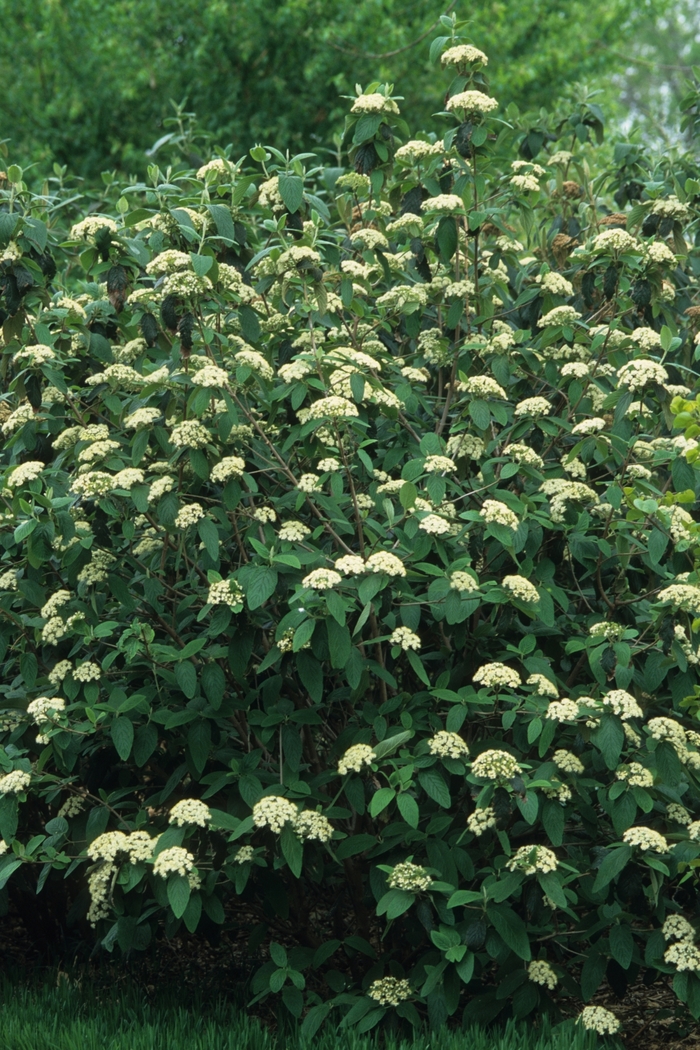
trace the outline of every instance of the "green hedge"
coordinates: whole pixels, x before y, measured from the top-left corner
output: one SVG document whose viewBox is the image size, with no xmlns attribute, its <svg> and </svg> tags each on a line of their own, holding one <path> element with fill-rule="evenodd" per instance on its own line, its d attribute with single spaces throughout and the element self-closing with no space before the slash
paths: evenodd
<svg viewBox="0 0 700 1050">
<path fill-rule="evenodd" d="M 569 1011 L 572 997 L 588 1002 L 606 976 L 620 994 L 636 979 L 668 979 L 694 1016 L 700 1015 L 700 950 L 695 945 L 695 873 L 700 853 L 700 735 L 695 726 L 700 580 L 697 570 L 696 380 L 699 174 L 692 156 L 649 157 L 629 142 L 601 154 L 602 114 L 582 102 L 538 161 L 503 100 L 492 98 L 479 49 L 448 37 L 442 57 L 449 98 L 430 132 L 413 140 L 387 85 L 371 85 L 351 100 L 345 138 L 354 170 L 340 175 L 260 146 L 238 161 L 219 155 L 198 171 L 150 168 L 146 184 L 113 184 L 69 230 L 64 215 L 80 204 L 55 182 L 33 195 L 18 167 L 9 167 L 0 215 L 4 315 L 2 637 L 4 658 L 0 881 L 9 887 L 64 888 L 72 921 L 86 916 L 105 949 L 143 950 L 157 930 L 197 932 L 201 922 L 252 921 L 251 951 L 264 950 L 252 1002 L 277 996 L 310 1036 L 327 1020 L 366 1032 L 377 1025 Z M 617 1019 L 589 1006 L 582 1023 L 612 1031 Z"/>
</svg>

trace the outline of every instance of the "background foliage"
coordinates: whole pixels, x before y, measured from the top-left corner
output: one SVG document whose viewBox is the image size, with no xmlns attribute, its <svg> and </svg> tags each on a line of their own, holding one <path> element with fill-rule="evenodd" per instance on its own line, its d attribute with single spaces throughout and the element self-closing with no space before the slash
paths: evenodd
<svg viewBox="0 0 700 1050">
<path fill-rule="evenodd" d="M 4 87 L 0 101 L 3 130 L 17 156 L 54 160 L 83 177 L 94 177 L 107 168 L 141 172 L 144 152 L 169 131 L 162 122 L 172 114 L 171 99 L 197 114 L 200 127 L 240 155 L 257 141 L 274 141 L 279 149 L 330 147 L 344 119 L 342 95 L 375 78 L 399 84 L 416 127 L 427 127 L 444 87 L 419 42 L 444 8 L 435 0 L 418 0 L 410 5 L 392 0 L 275 0 L 271 3 L 177 0 L 164 4 L 156 0 L 73 0 L 1 1 L 3 32 L 0 42 L 0 74 Z M 471 31 L 495 61 L 494 90 L 523 109 L 534 110 L 558 97 L 566 85 L 605 73 L 602 85 L 607 110 L 613 110 L 622 91 L 626 103 L 619 116 L 644 112 L 646 129 L 668 105 L 668 93 L 676 99 L 678 74 L 657 64 L 678 65 L 678 37 L 686 42 L 681 62 L 692 65 L 693 4 L 685 3 L 685 21 L 678 4 L 670 5 L 674 44 L 669 58 L 670 29 L 659 32 L 659 18 L 669 11 L 667 0 L 590 2 L 551 0 L 490 0 L 462 13 L 471 19 Z M 644 65 L 629 65 L 637 54 Z"/>
<path fill-rule="evenodd" d="M 310 1036 L 327 1019 L 366 1031 L 378 1025 L 567 1011 L 607 979 L 622 995 L 630 981 L 668 979 L 695 1017 L 700 1013 L 700 951 L 694 946 L 700 825 L 698 704 L 697 437 L 696 364 L 699 170 L 692 154 L 653 155 L 624 140 L 599 155 L 602 113 L 583 99 L 533 127 L 492 95 L 480 51 L 455 51 L 442 76 L 449 98 L 428 139 L 414 139 L 386 85 L 372 84 L 349 104 L 345 141 L 354 171 L 310 167 L 314 157 L 258 147 L 235 163 L 219 155 L 200 170 L 151 167 L 140 185 L 107 180 L 103 199 L 78 200 L 54 178 L 34 192 L 15 164 L 0 189 L 4 395 L 2 635 L 4 654 L 0 880 L 42 932 L 68 923 L 109 950 L 142 951 L 156 935 L 248 922 L 250 954 L 264 959 L 253 980 L 255 1001 L 277 995 Z M 435 53 L 455 43 L 450 19 Z"/>
</svg>

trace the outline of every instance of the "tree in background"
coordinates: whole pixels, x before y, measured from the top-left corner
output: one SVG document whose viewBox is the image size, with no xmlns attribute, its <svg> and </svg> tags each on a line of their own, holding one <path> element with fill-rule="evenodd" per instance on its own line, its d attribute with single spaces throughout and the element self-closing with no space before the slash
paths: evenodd
<svg viewBox="0 0 700 1050">
<path fill-rule="evenodd" d="M 255 0 L 172 0 L 166 5 L 157 0 L 34 0 L 2 0 L 3 32 L 0 38 L 0 76 L 3 86 L 0 114 L 13 150 L 45 160 L 56 160 L 88 178 L 111 166 L 131 171 L 143 168 L 143 153 L 163 133 L 163 120 L 172 114 L 171 100 L 185 100 L 204 128 L 239 155 L 257 141 L 274 140 L 280 148 L 330 144 L 343 121 L 342 95 L 352 93 L 355 84 L 379 78 L 395 83 L 420 126 L 426 126 L 440 90 L 439 73 L 420 41 L 433 33 L 447 0 L 272 0 L 264 5 Z M 561 92 L 564 85 L 602 72 L 622 74 L 638 40 L 648 49 L 656 39 L 656 21 L 667 12 L 668 0 L 488 0 L 473 10 L 473 33 L 493 56 L 493 89 L 525 109 L 541 106 Z M 611 83 L 608 103 L 614 104 L 620 90 Z M 448 6 L 464 17 L 466 5 L 454 2 Z"/>
</svg>

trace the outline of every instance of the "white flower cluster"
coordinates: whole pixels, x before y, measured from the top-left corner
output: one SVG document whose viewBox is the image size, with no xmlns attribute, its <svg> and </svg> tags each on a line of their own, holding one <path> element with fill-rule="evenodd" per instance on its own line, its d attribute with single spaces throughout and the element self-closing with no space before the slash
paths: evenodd
<svg viewBox="0 0 700 1050">
<path fill-rule="evenodd" d="M 253 807 L 252 814 L 253 823 L 257 827 L 269 827 L 271 831 L 279 834 L 286 823 L 294 823 L 297 817 L 297 808 L 287 799 L 281 796 L 272 795 L 261 798 Z"/>
<path fill-rule="evenodd" d="M 497 821 L 495 810 L 490 806 L 482 808 L 477 808 L 467 819 L 467 826 L 469 831 L 477 837 L 481 836 L 490 828 L 496 827 Z"/>
<path fill-rule="evenodd" d="M 570 325 L 581 318 L 581 314 L 572 307 L 567 305 L 562 305 L 554 308 L 538 319 L 538 327 L 545 327 L 554 325 L 561 326 L 566 326 Z"/>
<path fill-rule="evenodd" d="M 687 826 L 691 825 L 692 821 L 692 817 L 686 808 L 680 804 L 676 803 L 669 803 L 667 806 L 667 817 L 672 821 Z"/>
<path fill-rule="evenodd" d="M 388 885 L 390 889 L 397 889 L 413 893 L 419 893 L 428 889 L 433 880 L 424 867 L 406 861 L 395 866 L 388 879 Z"/>
<path fill-rule="evenodd" d="M 534 280 L 539 284 L 542 291 L 551 294 L 565 296 L 572 296 L 574 290 L 572 284 L 562 275 L 555 271 L 551 271 L 543 275 L 537 275 Z"/>
<path fill-rule="evenodd" d="M 185 447 L 195 449 L 200 449 L 205 448 L 210 439 L 210 435 L 207 429 L 198 420 L 185 420 L 174 427 L 170 437 L 170 440 L 173 445 L 180 448 Z"/>
<path fill-rule="evenodd" d="M 507 396 L 505 391 L 502 386 L 489 376 L 474 376 L 458 382 L 458 389 L 462 392 L 484 399 L 495 398 L 507 400 Z"/>
<path fill-rule="evenodd" d="M 406 569 L 399 557 L 388 551 L 378 551 L 368 557 L 366 562 L 366 566 L 368 570 L 374 573 L 384 573 L 390 576 L 398 576 L 402 577 L 406 576 Z"/>
<path fill-rule="evenodd" d="M 550 702 L 544 717 L 550 720 L 556 721 L 561 723 L 575 720 L 579 715 L 579 704 L 575 701 L 569 698 Z"/>
<path fill-rule="evenodd" d="M 210 585 L 207 598 L 207 603 L 213 605 L 222 604 L 234 608 L 242 603 L 244 598 L 243 592 L 237 582 L 230 579 L 215 582 Z"/>
<path fill-rule="evenodd" d="M 290 521 L 283 524 L 280 529 L 278 535 L 281 540 L 289 542 L 303 542 L 306 537 L 311 534 L 311 529 L 303 523 L 298 521 Z M 336 561 L 336 569 L 338 565 Z"/>
<path fill-rule="evenodd" d="M 14 795 L 21 794 L 29 785 L 31 781 L 31 777 L 30 773 L 18 769 L 14 769 L 0 778 L 0 795 Z"/>
<path fill-rule="evenodd" d="M 351 108 L 351 112 L 356 113 L 380 113 L 399 114 L 399 108 L 395 101 L 378 92 L 362 94 L 355 99 Z"/>
<path fill-rule="evenodd" d="M 328 818 L 318 812 L 310 810 L 303 810 L 294 818 L 294 831 L 303 840 L 316 840 L 324 843 L 330 841 L 333 835 L 333 828 Z"/>
<path fill-rule="evenodd" d="M 696 616 L 700 616 L 700 587 L 691 584 L 680 583 L 676 584 L 672 584 L 658 593 L 658 600 L 661 602 L 671 602 L 676 609 L 691 613 Z"/>
<path fill-rule="evenodd" d="M 334 570 L 323 568 L 318 568 L 309 573 L 302 581 L 302 587 L 320 591 L 331 589 L 341 583 L 342 579 L 341 575 Z"/>
<path fill-rule="evenodd" d="M 623 842 L 633 846 L 637 846 L 644 852 L 649 851 L 662 854 L 668 853 L 669 849 L 668 843 L 664 836 L 652 829 L 642 826 L 635 826 L 626 830 L 623 835 Z"/>
<path fill-rule="evenodd" d="M 447 111 L 461 110 L 465 113 L 476 114 L 487 114 L 492 112 L 498 108 L 498 104 L 497 100 L 478 90 L 466 90 L 453 95 L 447 102 L 446 107 Z"/>
<path fill-rule="evenodd" d="M 654 384 L 664 385 L 669 379 L 666 369 L 655 361 L 649 359 L 639 358 L 626 363 L 617 373 L 619 385 L 626 387 L 633 392 Z"/>
<path fill-rule="evenodd" d="M 458 211 L 464 213 L 464 203 L 461 197 L 455 194 L 445 193 L 428 198 L 422 202 L 421 207 L 422 211 L 449 215 Z"/>
<path fill-rule="evenodd" d="M 38 697 L 29 703 L 27 707 L 27 714 L 33 719 L 34 723 L 38 726 L 44 725 L 52 721 L 54 717 L 64 711 L 66 705 L 65 700 L 59 697 L 48 698 L 46 697 Z"/>
<path fill-rule="evenodd" d="M 610 1011 L 600 1006 L 585 1006 L 577 1020 L 576 1024 L 580 1024 L 587 1030 L 594 1031 L 600 1035 L 613 1034 L 620 1030 L 621 1024 L 617 1017 Z"/>
<path fill-rule="evenodd" d="M 174 523 L 176 527 L 184 530 L 198 523 L 205 515 L 204 511 L 201 505 L 195 501 L 182 507 L 178 512 L 174 520 Z"/>
<path fill-rule="evenodd" d="M 471 64 L 475 64 L 479 63 L 483 65 L 488 65 L 488 58 L 484 52 L 471 45 L 465 44 L 454 45 L 443 52 L 441 56 L 441 63 L 444 65 L 454 65 L 460 67 Z"/>
<path fill-rule="evenodd" d="M 547 961 L 543 960 L 532 960 L 528 967 L 528 976 L 529 980 L 546 988 L 551 991 L 555 988 L 558 982 L 558 978 L 555 972 Z"/>
<path fill-rule="evenodd" d="M 669 946 L 664 953 L 664 960 L 667 964 L 675 966 L 676 970 L 680 972 L 687 971 L 693 972 L 700 971 L 700 950 L 688 939 L 683 939 Z"/>
<path fill-rule="evenodd" d="M 422 647 L 420 637 L 408 628 L 404 626 L 395 628 L 390 637 L 391 644 L 400 646 L 404 651 L 411 650 L 418 650 Z"/>
<path fill-rule="evenodd" d="M 338 774 L 342 776 L 350 772 L 361 772 L 364 766 L 370 766 L 372 762 L 376 757 L 375 753 L 369 745 L 365 744 L 357 744 L 351 746 L 343 755 L 339 761 L 338 766 Z"/>
<path fill-rule="evenodd" d="M 521 773 L 521 767 L 513 756 L 503 750 L 491 749 L 483 752 L 475 758 L 472 764 L 472 773 L 476 778 L 492 780 L 511 780 L 517 775 Z"/>
<path fill-rule="evenodd" d="M 678 914 L 672 914 L 667 917 L 662 926 L 662 935 L 667 942 L 678 940 L 692 942 L 695 938 L 695 929 L 684 917 Z"/>
<path fill-rule="evenodd" d="M 408 980 L 391 977 L 387 977 L 373 981 L 367 992 L 368 996 L 384 1006 L 396 1006 L 411 997 L 411 988 Z"/>
<path fill-rule="evenodd" d="M 631 694 L 624 690 L 620 689 L 616 689 L 608 692 L 602 700 L 603 705 L 611 708 L 614 714 L 618 715 L 623 720 L 642 717 L 643 713 L 636 700 Z"/>
<path fill-rule="evenodd" d="M 536 694 L 541 696 L 558 697 L 559 691 L 556 685 L 548 678 L 544 675 L 539 673 L 533 673 L 526 679 L 526 684 L 534 686 Z"/>
<path fill-rule="evenodd" d="M 469 755 L 469 750 L 467 745 L 464 741 L 457 733 L 442 730 L 438 732 L 429 740 L 428 745 L 430 753 L 443 758 L 458 759 Z"/>
<path fill-rule="evenodd" d="M 101 679 L 101 670 L 99 666 L 93 662 L 88 661 L 76 666 L 73 670 L 73 677 L 76 681 L 85 682 L 95 681 Z"/>
<path fill-rule="evenodd" d="M 227 456 L 213 467 L 211 473 L 211 479 L 215 482 L 224 483 L 233 478 L 241 477 L 245 469 L 245 461 L 241 458 L 237 456 Z"/>
<path fill-rule="evenodd" d="M 487 524 L 493 523 L 505 526 L 513 530 L 517 529 L 519 525 L 519 521 L 517 516 L 506 504 L 501 501 L 490 499 L 486 499 L 482 505 L 479 514 L 483 521 Z"/>
<path fill-rule="evenodd" d="M 540 599 L 538 590 L 531 582 L 524 577 L 519 575 L 508 575 L 503 578 L 502 582 L 502 586 L 511 592 L 515 598 L 526 603 L 537 603 Z"/>
<path fill-rule="evenodd" d="M 166 878 L 171 874 L 177 874 L 181 876 L 188 876 L 194 872 L 194 856 L 183 847 L 174 846 L 161 851 L 155 859 L 153 870 L 155 875 Z"/>
<path fill-rule="evenodd" d="M 507 862 L 506 866 L 510 871 L 522 870 L 526 876 L 538 873 L 547 873 L 556 870 L 558 866 L 556 855 L 547 847 L 540 845 L 526 845 L 519 848 L 511 859 Z"/>
<path fill-rule="evenodd" d="M 584 770 L 584 766 L 580 759 L 571 752 L 564 749 L 558 749 L 553 756 L 553 760 L 558 769 L 571 774 L 581 774 Z"/>
<path fill-rule="evenodd" d="M 171 808 L 168 819 L 169 823 L 178 826 L 195 825 L 201 827 L 206 827 L 211 818 L 211 812 L 208 806 L 200 800 L 194 799 L 182 799 Z"/>
<path fill-rule="evenodd" d="M 429 514 L 419 520 L 419 528 L 423 531 L 431 535 L 443 535 L 452 531 L 452 526 L 444 519 L 435 514 Z"/>
<path fill-rule="evenodd" d="M 625 230 L 617 228 L 611 228 L 603 231 L 594 238 L 593 245 L 593 250 L 597 252 L 627 252 L 634 251 L 639 252 L 641 247 L 637 239 L 630 234 Z"/>
<path fill-rule="evenodd" d="M 491 688 L 497 691 L 501 689 L 517 689 L 521 684 L 521 678 L 518 672 L 504 664 L 499 662 L 492 662 L 483 665 L 477 669 L 473 676 L 473 681 L 482 684 L 487 688 Z"/>
<path fill-rule="evenodd" d="M 28 482 L 35 480 L 40 476 L 44 468 L 44 463 L 39 461 L 27 461 L 13 468 L 5 482 L 9 489 L 13 489 L 22 486 Z"/>
<path fill-rule="evenodd" d="M 631 763 L 618 767 L 615 773 L 617 779 L 626 781 L 630 786 L 644 788 L 653 786 L 654 782 L 653 774 L 641 764 L 636 762 Z"/>
</svg>

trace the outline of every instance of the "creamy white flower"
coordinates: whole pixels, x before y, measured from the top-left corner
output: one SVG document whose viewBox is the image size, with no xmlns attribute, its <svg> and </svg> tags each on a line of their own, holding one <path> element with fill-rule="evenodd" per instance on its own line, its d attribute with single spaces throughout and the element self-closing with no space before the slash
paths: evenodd
<svg viewBox="0 0 700 1050">
<path fill-rule="evenodd" d="M 389 976 L 372 982 L 367 992 L 368 996 L 383 1006 L 397 1006 L 402 1002 L 409 999 L 412 993 L 409 981 Z"/>
<path fill-rule="evenodd" d="M 506 865 L 510 871 L 521 870 L 527 875 L 552 872 L 558 868 L 558 862 L 556 856 L 550 848 L 540 845 L 526 845 L 520 847 Z"/>
<path fill-rule="evenodd" d="M 488 524 L 493 523 L 503 525 L 513 530 L 517 529 L 519 524 L 519 520 L 516 514 L 504 503 L 500 501 L 491 499 L 487 499 L 483 503 L 479 513 L 483 521 Z"/>
<path fill-rule="evenodd" d="M 428 745 L 430 753 L 443 758 L 458 759 L 469 755 L 469 751 L 468 747 L 464 740 L 456 733 L 442 730 L 438 732 L 429 740 Z"/>
<path fill-rule="evenodd" d="M 305 577 L 302 582 L 303 587 L 320 591 L 330 589 L 334 587 L 342 581 L 341 575 L 333 570 L 325 568 L 319 568 L 314 570 Z"/>
<path fill-rule="evenodd" d="M 498 108 L 498 104 L 497 100 L 478 90 L 466 90 L 453 95 L 447 102 L 446 107 L 447 111 L 461 110 L 466 113 L 481 114 L 487 114 L 492 112 Z"/>
<path fill-rule="evenodd" d="M 529 963 L 528 970 L 528 977 L 530 981 L 545 987 L 550 991 L 554 989 L 558 982 L 558 977 L 548 962 L 544 960 L 534 960 Z"/>
<path fill-rule="evenodd" d="M 344 775 L 352 771 L 360 773 L 364 766 L 369 766 L 376 757 L 375 753 L 369 745 L 363 744 L 357 744 L 351 746 L 344 754 L 341 758 L 338 764 L 338 774 Z"/>
<path fill-rule="evenodd" d="M 327 842 L 331 840 L 333 835 L 333 828 L 328 818 L 318 812 L 310 810 L 303 810 L 294 818 L 294 830 L 299 837 L 304 840 L 314 840 L 322 842 Z"/>
<path fill-rule="evenodd" d="M 346 575 L 357 575 L 365 572 L 365 562 L 363 558 L 357 555 L 344 555 L 335 561 L 334 568 L 338 571 Z"/>
<path fill-rule="evenodd" d="M 492 749 L 483 752 L 472 761 L 472 774 L 477 778 L 493 780 L 510 780 L 521 772 L 521 767 L 512 755 L 502 750 Z"/>
<path fill-rule="evenodd" d="M 413 893 L 423 892 L 429 888 L 433 880 L 424 867 L 406 861 L 395 866 L 388 879 L 388 885 L 390 889 L 397 889 Z"/>
<path fill-rule="evenodd" d="M 478 808 L 467 818 L 467 826 L 469 831 L 477 837 L 481 836 L 487 830 L 496 826 L 497 820 L 493 807 L 489 806 L 488 807 Z"/>
<path fill-rule="evenodd" d="M 553 760 L 557 767 L 564 772 L 575 774 L 581 774 L 584 770 L 584 766 L 580 759 L 571 752 L 564 749 L 558 749 L 553 756 Z"/>
<path fill-rule="evenodd" d="M 519 575 L 508 575 L 503 578 L 502 585 L 505 589 L 510 591 L 515 598 L 526 603 L 537 603 L 540 599 L 538 590 L 531 582 L 524 577 Z"/>
<path fill-rule="evenodd" d="M 614 713 L 624 720 L 632 718 L 642 717 L 643 713 L 636 700 L 631 694 L 622 689 L 610 690 L 602 700 L 604 705 L 610 707 Z"/>
<path fill-rule="evenodd" d="M 576 1023 L 588 1030 L 594 1031 L 601 1035 L 614 1034 L 620 1029 L 621 1024 L 617 1017 L 611 1012 L 600 1006 L 585 1006 L 578 1018 Z"/>
<path fill-rule="evenodd" d="M 270 795 L 262 798 L 253 806 L 252 815 L 253 822 L 256 827 L 268 827 L 274 832 L 279 834 L 286 823 L 293 823 L 297 818 L 297 808 L 287 799 L 281 796 Z"/>
<path fill-rule="evenodd" d="M 521 678 L 518 672 L 502 663 L 492 662 L 480 666 L 473 676 L 473 681 L 482 684 L 486 687 L 498 690 L 502 688 L 511 689 L 518 688 L 521 684 Z"/>
<path fill-rule="evenodd" d="M 182 876 L 187 876 L 194 871 L 194 855 L 182 847 L 174 846 L 161 851 L 155 859 L 153 870 L 154 874 L 166 879 L 170 874 L 178 874 Z"/>
<path fill-rule="evenodd" d="M 662 854 L 669 852 L 669 846 L 664 836 L 652 829 L 641 826 L 635 826 L 626 830 L 623 835 L 623 842 L 633 846 L 637 846 L 643 851 L 650 851 Z"/>
<path fill-rule="evenodd" d="M 393 631 L 389 639 L 392 645 L 399 645 L 404 651 L 411 650 L 419 650 L 421 646 L 421 642 L 420 637 L 408 628 L 403 626 L 399 626 Z"/>
<path fill-rule="evenodd" d="M 406 570 L 401 560 L 391 552 L 382 550 L 372 554 L 367 558 L 366 565 L 367 570 L 374 573 L 384 573 L 390 576 L 406 576 Z"/>
<path fill-rule="evenodd" d="M 532 685 L 536 687 L 535 691 L 537 695 L 546 696 L 557 698 L 560 693 L 556 685 L 544 675 L 539 673 L 533 673 L 526 680 L 526 685 Z"/>
</svg>

